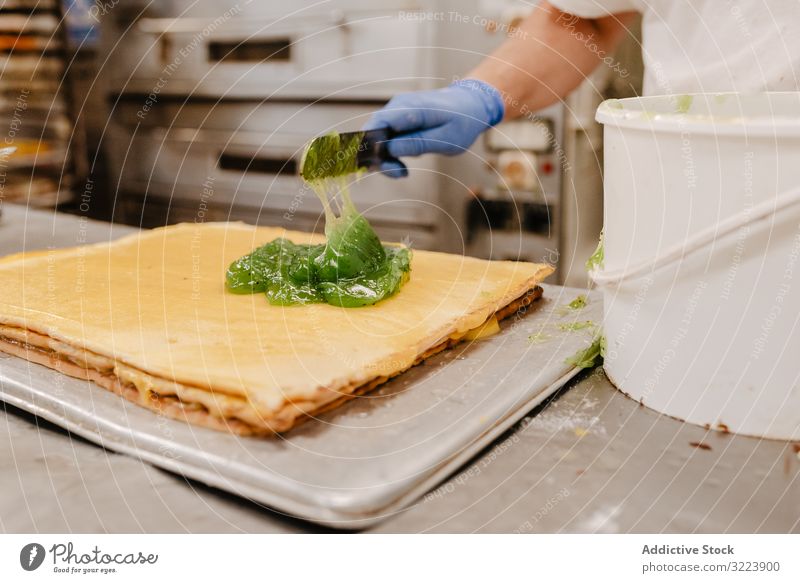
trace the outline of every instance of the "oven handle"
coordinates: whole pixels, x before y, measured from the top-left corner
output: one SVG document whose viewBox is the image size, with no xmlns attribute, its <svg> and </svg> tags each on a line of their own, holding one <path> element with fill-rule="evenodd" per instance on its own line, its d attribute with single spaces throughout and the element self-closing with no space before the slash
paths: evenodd
<svg viewBox="0 0 800 583">
<path fill-rule="evenodd" d="M 305 30 L 312 23 L 318 26 L 329 26 L 348 27 L 348 21 L 343 11 L 339 9 L 333 9 L 324 14 L 307 17 L 303 17 L 300 22 L 298 17 L 290 18 L 284 17 L 270 20 L 260 19 L 239 18 L 233 17 L 226 21 L 230 26 L 225 28 L 225 35 L 237 33 L 250 36 L 255 32 L 267 30 L 273 31 L 275 36 L 286 36 L 288 32 L 293 31 Z M 137 32 L 148 34 L 165 34 L 199 33 L 215 21 L 205 18 L 182 17 L 178 18 L 160 17 L 141 17 L 136 21 L 135 28 Z M 302 22 L 300 27 L 292 23 Z M 270 32 L 268 36 L 274 35 Z"/>
<path fill-rule="evenodd" d="M 222 171 L 243 173 L 254 173 L 275 176 L 298 176 L 298 161 L 296 157 L 275 156 L 256 154 L 249 154 L 224 150 L 219 153 L 217 160 L 217 168 Z"/>
<path fill-rule="evenodd" d="M 167 129 L 162 127 L 144 127 L 140 133 L 151 136 L 160 141 L 187 144 L 200 144 L 218 147 L 222 149 L 230 149 L 251 150 L 255 152 L 264 150 L 264 146 L 268 143 L 270 151 L 288 152 L 290 157 L 299 157 L 302 153 L 305 143 L 315 136 L 305 132 L 236 131 L 235 134 L 227 130 L 180 128 Z"/>
</svg>

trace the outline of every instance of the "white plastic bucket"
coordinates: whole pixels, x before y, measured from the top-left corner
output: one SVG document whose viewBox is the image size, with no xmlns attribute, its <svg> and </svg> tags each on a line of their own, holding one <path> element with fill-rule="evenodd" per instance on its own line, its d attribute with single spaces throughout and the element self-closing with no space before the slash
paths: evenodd
<svg viewBox="0 0 800 583">
<path fill-rule="evenodd" d="M 596 117 L 604 126 L 605 171 L 604 266 L 595 276 L 604 294 L 605 373 L 618 388 L 646 406 L 673 417 L 725 431 L 786 440 L 800 440 L 800 116 L 800 93 L 772 93 L 752 95 L 727 94 L 647 97 L 603 102 Z"/>
</svg>

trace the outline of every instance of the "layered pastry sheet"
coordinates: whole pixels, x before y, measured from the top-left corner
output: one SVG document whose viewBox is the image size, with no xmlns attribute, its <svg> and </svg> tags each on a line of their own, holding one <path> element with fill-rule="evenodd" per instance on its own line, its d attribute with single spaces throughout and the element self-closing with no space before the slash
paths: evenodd
<svg viewBox="0 0 800 583">
<path fill-rule="evenodd" d="M 541 295 L 537 284 L 553 271 L 549 265 L 517 262 L 497 262 L 424 251 L 413 252 L 410 281 L 395 296 L 367 308 L 342 308 L 324 304 L 285 307 L 270 305 L 262 294 L 238 295 L 225 291 L 225 269 L 234 259 L 279 236 L 300 243 L 319 243 L 320 236 L 236 223 L 183 224 L 139 233 L 110 243 L 19 255 L 0 260 L 0 349 L 79 378 L 86 378 L 156 412 L 193 423 L 241 434 L 265 435 L 290 429 L 295 424 L 368 390 L 482 327 L 487 321 L 512 315 Z"/>
</svg>

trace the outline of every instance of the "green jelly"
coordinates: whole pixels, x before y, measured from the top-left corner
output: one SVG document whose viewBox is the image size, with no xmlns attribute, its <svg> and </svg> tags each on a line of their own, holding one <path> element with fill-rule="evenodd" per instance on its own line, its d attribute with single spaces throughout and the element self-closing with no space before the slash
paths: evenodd
<svg viewBox="0 0 800 583">
<path fill-rule="evenodd" d="M 407 247 L 383 245 L 369 223 L 355 208 L 350 198 L 344 179 L 333 178 L 313 180 L 307 179 L 324 206 L 326 219 L 325 228 L 327 243 L 317 245 L 300 245 L 283 238 L 275 239 L 233 262 L 227 270 L 226 284 L 229 291 L 242 294 L 265 293 L 269 303 L 277 305 L 299 305 L 313 303 L 326 303 L 343 307 L 360 307 L 374 304 L 396 293 L 409 278 L 411 253 Z M 331 198 L 341 198 L 338 217 L 331 206 Z"/>
<path fill-rule="evenodd" d="M 367 270 L 353 273 L 347 277 L 339 277 L 335 266 L 328 258 L 328 245 L 299 245 L 280 237 L 264 245 L 234 262 L 227 271 L 227 288 L 234 293 L 264 293 L 271 304 L 280 305 L 290 305 L 326 302 L 330 304 L 345 307 L 359 307 L 373 304 L 394 294 L 407 279 L 410 269 L 410 251 L 403 247 L 381 246 L 382 261 Z M 348 257 L 344 257 L 342 263 L 349 267 L 353 264 Z"/>
</svg>

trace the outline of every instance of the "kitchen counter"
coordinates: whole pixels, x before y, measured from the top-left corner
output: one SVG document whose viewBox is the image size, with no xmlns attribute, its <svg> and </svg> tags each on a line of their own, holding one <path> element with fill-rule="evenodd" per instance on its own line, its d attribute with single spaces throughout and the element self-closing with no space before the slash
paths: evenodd
<svg viewBox="0 0 800 583">
<path fill-rule="evenodd" d="M 624 396 L 613 387 L 599 368 L 580 375 L 545 405 L 537 409 L 445 483 L 402 512 L 369 530 L 374 532 L 800 532 L 800 448 L 797 444 L 748 438 L 711 431 L 659 415 Z M 5 406 L 0 418 L 0 470 L 0 532 L 304 532 L 322 529 L 138 461 L 103 449 L 18 409 Z M 129 233 L 133 229 L 51 212 L 29 211 L 6 203 L 0 223 L 0 254 L 108 240 Z"/>
</svg>

